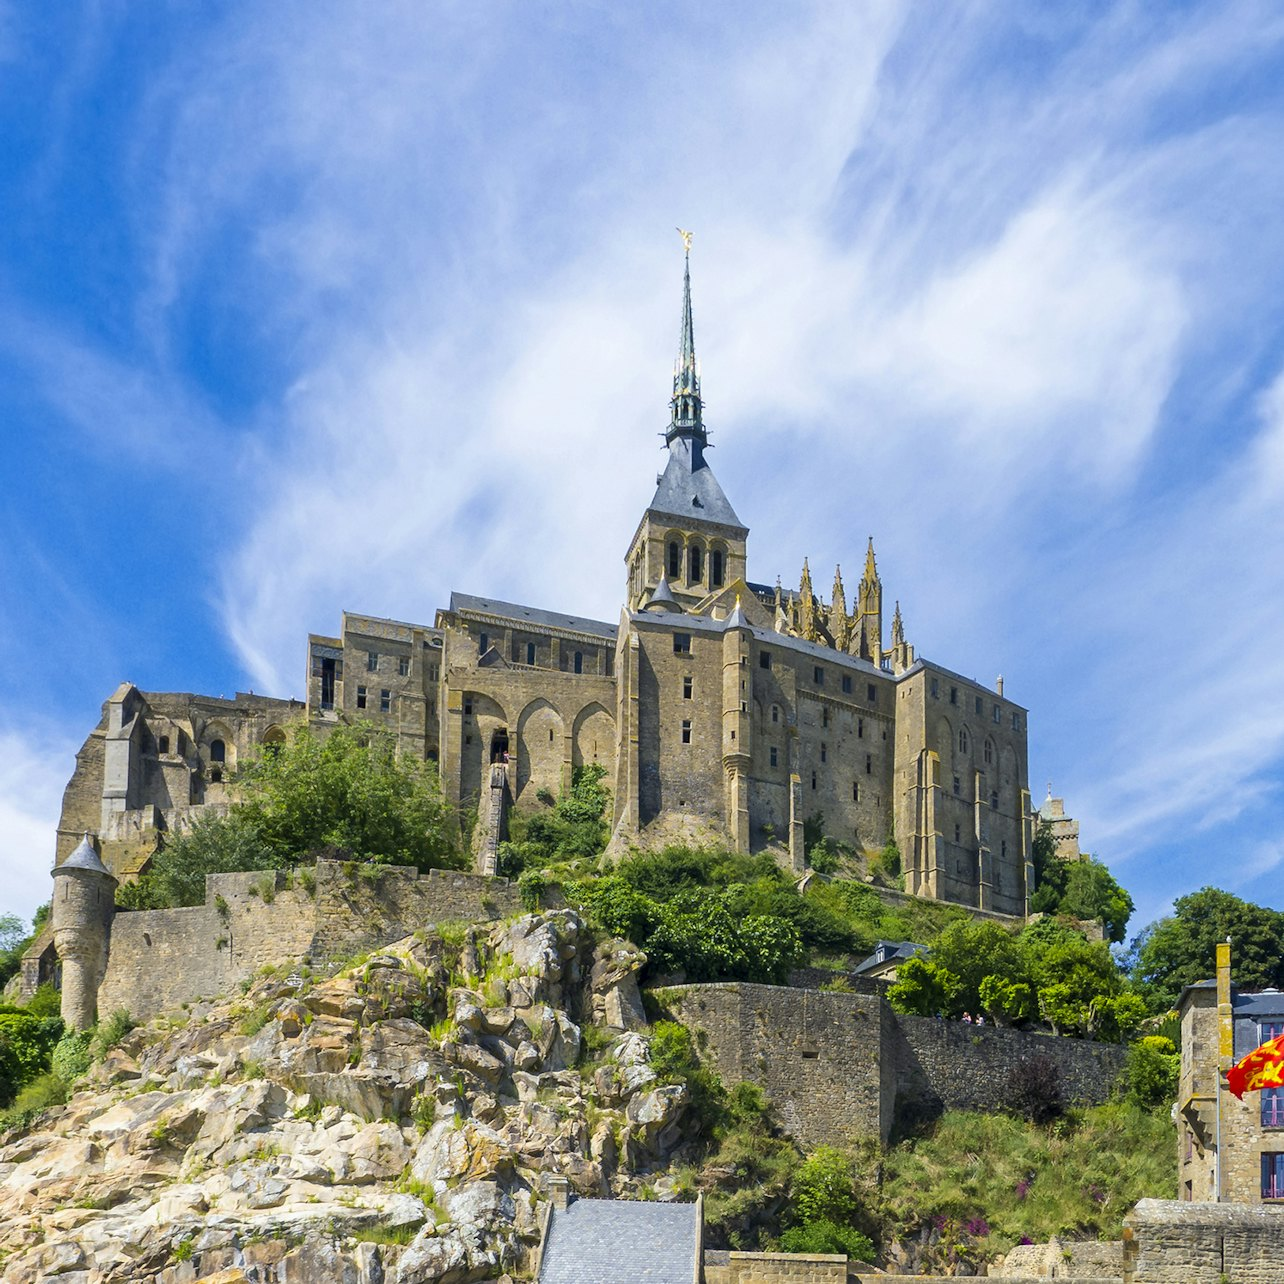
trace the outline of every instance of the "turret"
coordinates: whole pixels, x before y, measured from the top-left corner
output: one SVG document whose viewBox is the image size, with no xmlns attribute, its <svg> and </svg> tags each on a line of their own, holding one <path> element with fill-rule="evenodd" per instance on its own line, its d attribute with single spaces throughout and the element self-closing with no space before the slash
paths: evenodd
<svg viewBox="0 0 1284 1284">
<path fill-rule="evenodd" d="M 92 1027 L 97 1021 L 97 997 L 106 969 L 117 881 L 101 861 L 87 833 L 66 860 L 53 869 L 54 887 L 50 920 L 56 952 L 62 966 L 61 1015 L 68 1028 L 79 1031 Z"/>
<path fill-rule="evenodd" d="M 731 837 L 736 850 L 748 852 L 750 843 L 749 804 L 749 775 L 752 763 L 751 666 L 752 633 L 737 595 L 735 606 L 723 625 L 723 677 L 722 758 L 726 791 L 726 813 Z"/>
</svg>

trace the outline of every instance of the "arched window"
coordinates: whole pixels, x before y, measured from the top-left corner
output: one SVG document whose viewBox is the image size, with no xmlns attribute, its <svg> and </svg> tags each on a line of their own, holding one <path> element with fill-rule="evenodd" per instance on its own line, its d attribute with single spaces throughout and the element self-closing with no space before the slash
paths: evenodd
<svg viewBox="0 0 1284 1284">
<path fill-rule="evenodd" d="M 988 765 L 992 764 L 993 760 L 993 745 L 991 741 L 987 739 L 984 748 L 984 762 Z"/>
<path fill-rule="evenodd" d="M 226 762 L 226 751 L 225 742 L 220 739 L 216 739 L 210 742 L 209 750 L 209 754 L 211 762 L 221 764 Z"/>
<path fill-rule="evenodd" d="M 577 650 L 574 654 L 574 672 L 577 674 L 583 674 L 583 653 Z"/>
<path fill-rule="evenodd" d="M 689 583 L 701 583 L 703 573 L 702 556 L 702 549 L 697 545 L 692 545 L 689 550 Z"/>
<path fill-rule="evenodd" d="M 681 574 L 681 550 L 677 540 L 670 542 L 668 546 L 668 579 L 676 581 Z"/>
<path fill-rule="evenodd" d="M 724 582 L 724 552 L 720 549 L 713 549 L 710 555 L 711 583 L 712 587 L 721 587 Z"/>
<path fill-rule="evenodd" d="M 159 737 L 158 746 L 158 752 L 161 754 L 168 754 L 170 751 L 170 740 L 168 736 L 164 735 Z"/>
<path fill-rule="evenodd" d="M 966 729 L 960 729 L 958 741 L 960 752 L 965 753 L 968 751 L 968 737 Z"/>
</svg>

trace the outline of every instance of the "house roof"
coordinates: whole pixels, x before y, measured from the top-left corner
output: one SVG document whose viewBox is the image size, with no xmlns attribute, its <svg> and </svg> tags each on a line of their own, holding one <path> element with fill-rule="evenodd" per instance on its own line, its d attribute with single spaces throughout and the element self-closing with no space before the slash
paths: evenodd
<svg viewBox="0 0 1284 1284">
<path fill-rule="evenodd" d="M 689 1284 L 698 1277 L 699 1205 L 619 1200 L 576 1199 L 564 1210 L 554 1208 L 539 1273 L 539 1284 Z"/>
<path fill-rule="evenodd" d="M 452 591 L 450 599 L 450 611 L 489 615 L 551 629 L 566 629 L 596 635 L 613 642 L 617 634 L 617 625 L 495 599 L 489 599 Z"/>
</svg>

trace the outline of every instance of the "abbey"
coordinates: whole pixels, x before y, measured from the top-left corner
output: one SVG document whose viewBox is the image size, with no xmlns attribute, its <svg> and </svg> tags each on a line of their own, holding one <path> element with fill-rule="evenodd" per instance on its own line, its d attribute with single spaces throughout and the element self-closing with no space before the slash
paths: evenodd
<svg viewBox="0 0 1284 1284">
<path fill-rule="evenodd" d="M 742 851 L 772 850 L 800 874 L 805 868 L 803 822 L 816 817 L 830 837 L 858 849 L 878 849 L 893 837 L 902 851 L 907 892 L 1008 914 L 1026 914 L 1032 879 L 1025 709 L 992 690 L 917 656 L 906 640 L 898 605 L 885 632 L 883 591 L 871 539 L 851 602 L 838 572 L 827 603 L 816 593 L 806 561 L 797 590 L 750 579 L 748 530 L 711 470 L 695 352 L 688 253 L 667 443 L 668 461 L 625 553 L 623 606 L 616 624 L 455 592 L 429 625 L 344 613 L 337 636 L 310 635 L 305 703 L 238 694 L 234 701 L 118 688 L 80 754 L 64 799 L 57 855 L 61 864 L 89 831 L 113 877 L 126 878 L 141 870 L 162 832 L 182 827 L 202 808 L 224 805 L 225 776 L 302 717 L 319 730 L 363 718 L 393 731 L 403 751 L 436 761 L 447 797 L 478 812 L 475 840 L 479 873 L 491 873 L 509 807 L 535 808 L 538 796 L 567 787 L 576 766 L 598 762 L 613 784 L 613 849 L 678 840 L 727 843 Z"/>
</svg>

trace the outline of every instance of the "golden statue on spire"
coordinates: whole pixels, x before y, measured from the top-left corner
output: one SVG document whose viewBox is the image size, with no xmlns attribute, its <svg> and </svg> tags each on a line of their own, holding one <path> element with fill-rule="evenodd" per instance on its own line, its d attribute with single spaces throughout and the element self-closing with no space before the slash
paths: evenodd
<svg viewBox="0 0 1284 1284">
<path fill-rule="evenodd" d="M 689 254 L 694 233 L 680 228 L 677 229 L 683 241 L 685 253 Z"/>
</svg>

